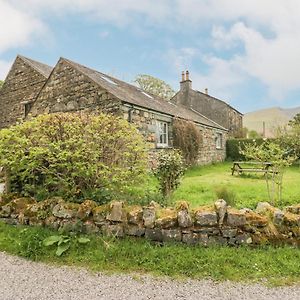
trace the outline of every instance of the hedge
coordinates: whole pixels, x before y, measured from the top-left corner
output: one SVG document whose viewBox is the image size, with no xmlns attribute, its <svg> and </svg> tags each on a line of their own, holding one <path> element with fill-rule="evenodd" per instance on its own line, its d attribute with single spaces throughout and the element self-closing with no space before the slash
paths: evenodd
<svg viewBox="0 0 300 300">
<path fill-rule="evenodd" d="M 243 149 L 246 144 L 252 144 L 256 143 L 257 145 L 261 145 L 264 141 L 264 139 L 260 138 L 256 139 L 235 139 L 227 140 L 226 145 L 226 159 L 230 161 L 242 161 L 247 159 L 242 155 L 239 152 L 239 147 L 241 147 Z"/>
</svg>

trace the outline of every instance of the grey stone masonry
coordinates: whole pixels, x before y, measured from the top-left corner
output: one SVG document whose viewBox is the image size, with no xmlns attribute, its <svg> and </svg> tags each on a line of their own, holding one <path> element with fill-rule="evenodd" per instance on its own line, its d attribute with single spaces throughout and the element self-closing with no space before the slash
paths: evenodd
<svg viewBox="0 0 300 300">
<path fill-rule="evenodd" d="M 121 115 L 122 113 L 120 106 L 121 105 L 121 101 L 100 87 L 76 69 L 62 57 L 55 67 L 49 78 L 37 97 L 30 112 L 31 116 L 47 113 L 61 112 L 82 111 L 80 110 L 90 111 L 95 113 L 100 112 L 109 112 Z"/>
<path fill-rule="evenodd" d="M 47 78 L 40 72 L 36 69 L 26 60 L 19 56 L 18 56 L 15 61 L 5 81 L 3 86 L 0 90 L 0 129 L 16 124 L 18 120 L 25 118 L 25 103 L 33 101 L 44 84 Z"/>
<path fill-rule="evenodd" d="M 229 207 L 225 201 L 221 199 L 217 200 L 214 205 L 189 209 L 187 202 L 178 203 L 177 207 L 162 208 L 159 204 L 152 202 L 146 207 L 127 205 L 123 202 L 115 201 L 98 207 L 96 202 L 87 199 L 82 204 L 66 202 L 58 197 L 38 202 L 31 198 L 17 198 L 10 201 L 0 195 L 0 220 L 13 225 L 17 224 L 48 227 L 65 232 L 80 232 L 90 234 L 101 234 L 116 237 L 132 236 L 148 239 L 157 242 L 182 242 L 190 245 L 211 246 L 217 244 L 235 246 L 243 245 L 278 244 L 289 244 L 300 247 L 300 204 L 284 208 L 281 213 L 280 222 L 276 221 L 278 208 L 269 206 L 267 211 L 260 213 L 247 209 L 239 210 Z M 220 202 L 222 207 L 223 221 L 220 217 Z"/>
</svg>

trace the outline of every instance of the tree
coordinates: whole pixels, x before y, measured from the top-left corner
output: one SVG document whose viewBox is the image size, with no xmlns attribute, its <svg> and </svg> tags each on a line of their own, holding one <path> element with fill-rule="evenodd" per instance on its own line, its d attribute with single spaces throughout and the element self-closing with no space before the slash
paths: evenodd
<svg viewBox="0 0 300 300">
<path fill-rule="evenodd" d="M 277 129 L 277 138 L 282 146 L 283 147 L 287 148 L 289 152 L 293 153 L 299 160 L 300 156 L 300 114 L 297 114 L 293 119 L 289 121 L 288 126 L 281 127 Z"/>
<path fill-rule="evenodd" d="M 282 198 L 283 176 L 285 168 L 289 166 L 294 162 L 296 158 L 288 149 L 283 147 L 277 142 L 270 141 L 266 141 L 260 145 L 255 144 L 248 144 L 244 145 L 244 149 L 240 149 L 240 153 L 247 158 L 256 160 L 263 163 L 268 162 L 272 162 L 272 169 L 269 168 L 270 174 L 266 173 L 265 176 L 269 198 L 269 199 L 274 206 L 276 203 L 281 204 Z M 271 178 L 271 187 L 269 182 Z"/>
<path fill-rule="evenodd" d="M 169 84 L 168 84 L 162 80 L 149 75 L 144 74 L 140 74 L 135 78 L 134 82 L 138 84 L 139 87 L 145 91 L 157 96 L 158 96 L 166 100 L 169 100 L 174 96 L 175 92 Z"/>
<path fill-rule="evenodd" d="M 288 124 L 290 124 L 288 125 L 292 127 L 299 126 L 300 126 L 300 113 L 299 113 L 297 114 L 296 114 L 292 120 L 290 120 Z"/>
</svg>

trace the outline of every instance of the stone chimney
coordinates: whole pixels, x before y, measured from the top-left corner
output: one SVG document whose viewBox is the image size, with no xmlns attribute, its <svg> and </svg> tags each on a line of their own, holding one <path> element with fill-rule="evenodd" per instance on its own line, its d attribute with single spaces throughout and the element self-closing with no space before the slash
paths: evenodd
<svg viewBox="0 0 300 300">
<path fill-rule="evenodd" d="M 182 81 L 180 83 L 180 90 L 188 90 L 192 88 L 192 82 L 189 77 L 189 71 L 187 70 L 186 72 L 182 71 Z"/>
</svg>

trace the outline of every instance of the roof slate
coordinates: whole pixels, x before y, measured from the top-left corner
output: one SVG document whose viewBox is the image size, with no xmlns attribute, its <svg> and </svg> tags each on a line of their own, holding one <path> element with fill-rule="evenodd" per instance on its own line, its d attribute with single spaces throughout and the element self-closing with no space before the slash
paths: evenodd
<svg viewBox="0 0 300 300">
<path fill-rule="evenodd" d="M 62 59 L 71 65 L 80 72 L 87 76 L 94 82 L 105 89 L 123 102 L 172 116 L 194 121 L 195 122 L 207 126 L 224 130 L 228 130 L 215 122 L 207 118 L 198 112 L 190 109 L 181 105 L 175 104 L 165 100 L 159 97 L 146 92 L 135 86 L 122 81 L 105 74 L 82 65 L 65 58 L 60 58 Z"/>
<path fill-rule="evenodd" d="M 42 75 L 46 78 L 48 78 L 53 69 L 51 66 L 47 65 L 37 61 L 31 59 L 20 55 L 18 55 L 18 57 L 27 63 Z"/>
</svg>

